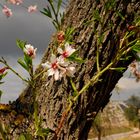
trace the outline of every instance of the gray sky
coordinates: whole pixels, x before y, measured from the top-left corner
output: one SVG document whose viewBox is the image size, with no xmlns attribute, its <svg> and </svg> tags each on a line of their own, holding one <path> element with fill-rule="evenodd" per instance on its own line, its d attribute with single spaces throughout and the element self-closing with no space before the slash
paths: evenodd
<svg viewBox="0 0 140 140">
<path fill-rule="evenodd" d="M 9 5 L 13 12 L 13 16 L 9 18 L 6 18 L 0 11 L 0 43 L 1 41 L 0 48 L 0 55 L 7 54 L 11 54 L 11 55 L 15 54 L 18 55 L 20 51 L 16 46 L 16 40 L 19 39 L 24 40 L 32 44 L 36 47 L 38 48 L 39 53 L 43 53 L 43 52 L 48 45 L 50 38 L 51 35 L 54 31 L 54 29 L 49 19 L 45 16 L 39 12 L 33 13 L 29 13 L 26 11 L 28 10 L 23 7 L 13 6 Z M 35 2 L 30 2 L 30 0 L 28 0 L 28 4 L 25 3 L 24 5 L 28 6 L 31 4 L 29 3 L 37 4 L 37 1 L 39 1 L 39 8 L 40 10 L 43 8 L 43 4 L 46 5 L 48 4 L 43 2 L 41 2 L 40 0 L 31 0 Z"/>
<path fill-rule="evenodd" d="M 9 5 L 11 6 L 9 7 L 13 9 L 13 16 L 7 19 L 0 11 L 0 57 L 3 56 L 7 59 L 8 63 L 17 71 L 23 75 L 23 76 L 28 77 L 27 73 L 23 70 L 21 68 L 17 63 L 16 61 L 18 57 L 22 57 L 22 54 L 20 50 L 16 45 L 16 40 L 19 39 L 24 40 L 31 44 L 36 48 L 38 48 L 37 53 L 37 57 L 34 62 L 35 66 L 39 64 L 42 55 L 49 43 L 50 38 L 53 32 L 55 32 L 55 31 L 49 19 L 40 13 L 39 12 L 33 13 L 28 13 L 26 9 L 22 7 L 13 6 Z M 13 74 L 10 71 L 7 76 L 6 76 L 4 80 L 5 82 L 6 83 L 1 86 L 0 85 L 1 90 L 3 90 L 2 100 L 0 102 L 5 103 L 6 103 L 10 100 L 12 101 L 16 99 L 26 85 Z M 118 95 L 114 89 L 113 93 L 114 93 L 112 97 L 113 100 L 124 100 L 126 99 L 133 94 L 140 95 L 140 83 L 136 83 L 134 78 L 128 78 L 129 72 L 127 72 L 124 77 L 120 80 L 118 84 L 120 88 L 120 94 Z M 38 4 L 40 11 L 46 4 L 45 0 L 23 0 L 25 1 L 25 5 L 28 6 L 33 3 Z"/>
</svg>

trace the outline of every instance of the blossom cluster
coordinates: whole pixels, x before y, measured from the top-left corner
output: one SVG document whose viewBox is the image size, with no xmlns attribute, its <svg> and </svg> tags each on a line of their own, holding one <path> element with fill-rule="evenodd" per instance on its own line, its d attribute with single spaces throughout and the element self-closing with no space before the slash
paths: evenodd
<svg viewBox="0 0 140 140">
<path fill-rule="evenodd" d="M 4 5 L 3 6 L 0 2 L 0 4 L 2 8 L 2 13 L 6 15 L 6 17 L 11 17 L 13 15 L 12 11 L 8 6 Z M 15 5 L 19 5 L 23 4 L 23 0 L 7 0 L 8 3 Z M 31 5 L 27 7 L 27 10 L 29 13 L 37 11 L 37 5 Z M 24 7 L 25 7 L 25 6 L 24 5 Z"/>
<path fill-rule="evenodd" d="M 54 76 L 54 78 L 56 81 L 61 79 L 64 75 L 66 75 L 70 77 L 73 77 L 75 72 L 75 66 L 72 64 L 70 62 L 67 58 L 69 58 L 76 50 L 73 48 L 72 47 L 67 41 L 64 46 L 65 47 L 64 50 L 62 48 L 58 47 L 57 52 L 58 50 L 58 54 L 60 54 L 59 57 L 56 57 L 56 55 L 52 54 L 50 58 L 50 62 L 48 61 L 47 61 L 41 65 L 46 69 L 47 69 L 47 75 L 50 76 Z"/>
<path fill-rule="evenodd" d="M 135 77 L 136 77 L 136 79 L 137 83 L 140 79 L 140 73 L 139 69 L 138 62 L 135 61 L 131 63 L 130 66 L 130 70 Z"/>
<path fill-rule="evenodd" d="M 64 36 L 62 40 L 62 37 L 61 39 L 59 38 L 63 44 L 62 46 L 62 44 L 57 48 L 58 56 L 57 58 L 56 55 L 52 54 L 51 53 L 50 61 L 46 61 L 46 62 L 41 64 L 43 68 L 47 71 L 47 75 L 49 76 L 53 76 L 56 81 L 60 79 L 65 75 L 70 76 L 68 77 L 73 77 L 75 72 L 75 65 L 70 61 L 69 60 L 73 55 L 76 50 L 77 49 L 74 49 L 72 45 L 71 45 L 67 42 L 64 43 Z M 18 60 L 19 64 L 25 68 L 26 69 L 30 61 L 28 61 L 29 58 L 33 59 L 37 56 L 36 55 L 37 48 L 35 48 L 30 44 L 25 44 L 23 47 L 24 42 L 20 41 L 18 41 L 18 45 L 23 51 L 25 56 L 24 57 L 24 61 L 20 59 Z M 27 65 L 25 65 L 26 63 Z M 27 62 L 26 60 L 27 59 Z"/>
</svg>

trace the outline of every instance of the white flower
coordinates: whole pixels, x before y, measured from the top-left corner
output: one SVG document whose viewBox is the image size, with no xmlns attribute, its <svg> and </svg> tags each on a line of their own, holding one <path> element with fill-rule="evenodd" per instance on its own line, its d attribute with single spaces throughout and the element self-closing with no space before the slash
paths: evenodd
<svg viewBox="0 0 140 140">
<path fill-rule="evenodd" d="M 60 79 L 65 75 L 72 77 L 74 76 L 75 71 L 75 67 L 71 65 L 70 64 L 68 61 L 63 61 L 65 60 L 59 57 L 60 58 L 56 58 L 56 57 L 53 53 L 50 59 L 50 62 L 48 62 L 48 61 L 42 64 L 43 67 L 48 69 L 47 74 L 49 76 L 54 76 L 54 78 L 56 81 Z"/>
<path fill-rule="evenodd" d="M 50 59 L 50 62 L 46 61 L 48 62 L 42 64 L 43 67 L 48 69 L 47 74 L 48 72 L 48 76 L 50 76 L 54 75 L 54 79 L 56 80 L 60 80 L 59 79 L 61 76 L 59 70 L 58 66 L 59 68 L 58 60 L 54 54 L 53 53 Z"/>
<path fill-rule="evenodd" d="M 60 53 L 62 58 L 64 59 L 68 57 L 73 54 L 76 50 L 71 47 L 71 45 L 67 42 L 65 45 L 65 50 L 64 51 L 60 48 L 57 49 L 58 53 Z"/>
<path fill-rule="evenodd" d="M 35 48 L 31 45 L 29 44 L 26 44 L 24 50 L 23 50 L 25 54 L 26 54 L 32 58 L 35 58 L 36 54 L 37 48 L 33 49 Z"/>
</svg>

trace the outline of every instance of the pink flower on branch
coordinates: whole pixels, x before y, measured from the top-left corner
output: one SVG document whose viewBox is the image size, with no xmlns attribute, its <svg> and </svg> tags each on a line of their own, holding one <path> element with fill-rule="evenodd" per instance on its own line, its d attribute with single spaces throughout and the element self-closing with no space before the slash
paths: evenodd
<svg viewBox="0 0 140 140">
<path fill-rule="evenodd" d="M 16 5 L 21 5 L 19 4 L 23 3 L 23 0 L 8 0 L 9 3 Z"/>
<path fill-rule="evenodd" d="M 60 44 L 61 43 L 65 40 L 65 33 L 62 31 L 61 31 L 57 33 L 57 40 Z"/>
<path fill-rule="evenodd" d="M 50 62 L 46 61 L 48 62 L 42 64 L 43 67 L 48 69 L 47 74 L 48 72 L 48 76 L 53 76 L 54 74 L 54 79 L 56 80 L 60 80 L 58 79 L 62 76 L 60 76 L 59 68 L 57 67 L 59 67 L 59 63 L 58 60 L 54 54 L 53 53 L 50 59 Z"/>
<path fill-rule="evenodd" d="M 5 5 L 4 4 L 2 11 L 7 17 L 8 17 L 12 16 L 12 12 L 11 9 L 10 9 Z"/>
<path fill-rule="evenodd" d="M 0 69 L 0 75 L 2 75 L 8 68 L 9 67 L 4 67 Z"/>
<path fill-rule="evenodd" d="M 29 13 L 37 11 L 37 5 L 32 6 L 34 5 L 32 5 L 28 7 L 28 11 Z"/>
<path fill-rule="evenodd" d="M 71 65 L 70 64 L 59 57 L 60 58 L 56 58 L 56 57 L 53 53 L 50 59 L 50 62 L 46 61 L 48 62 L 42 64 L 43 67 L 48 69 L 47 74 L 49 76 L 53 76 L 54 74 L 54 78 L 56 81 L 62 78 L 62 76 L 66 75 L 72 77 L 74 76 L 75 71 L 75 67 Z"/>
<path fill-rule="evenodd" d="M 26 44 L 24 50 L 23 50 L 25 54 L 26 54 L 32 58 L 35 58 L 36 54 L 37 48 L 35 48 L 31 45 L 30 44 Z"/>
<path fill-rule="evenodd" d="M 61 53 L 61 57 L 64 59 L 67 58 L 75 52 L 76 50 L 71 47 L 72 46 L 68 44 L 70 43 L 66 43 L 65 46 L 65 50 L 62 50 L 62 48 L 58 48 L 57 50 L 60 55 Z"/>
</svg>

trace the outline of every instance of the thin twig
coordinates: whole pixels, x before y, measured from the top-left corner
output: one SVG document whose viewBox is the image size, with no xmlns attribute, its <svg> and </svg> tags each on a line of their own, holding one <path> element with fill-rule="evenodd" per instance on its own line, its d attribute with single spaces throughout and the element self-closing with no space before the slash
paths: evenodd
<svg viewBox="0 0 140 140">
<path fill-rule="evenodd" d="M 2 57 L 0 60 L 0 62 L 4 64 L 4 65 L 8 67 L 8 69 L 9 69 L 22 80 L 26 82 L 27 83 L 29 83 L 29 81 L 25 79 L 17 72 L 11 67 L 9 65 L 6 60 Z"/>
</svg>

